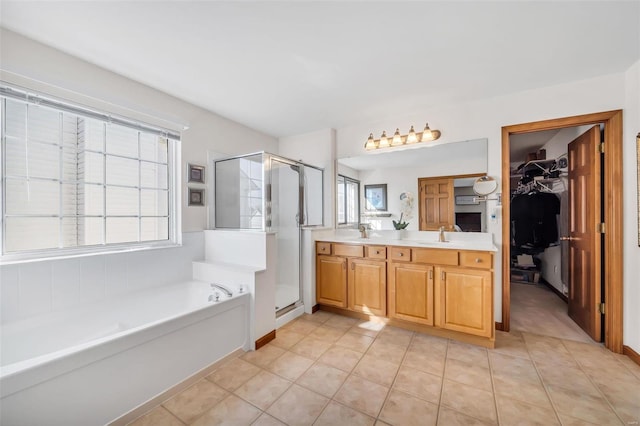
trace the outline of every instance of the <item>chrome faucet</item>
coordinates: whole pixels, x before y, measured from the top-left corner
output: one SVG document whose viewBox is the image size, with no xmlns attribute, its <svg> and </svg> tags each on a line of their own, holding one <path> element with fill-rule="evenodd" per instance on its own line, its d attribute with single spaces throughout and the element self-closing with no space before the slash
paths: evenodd
<svg viewBox="0 0 640 426">
<path fill-rule="evenodd" d="M 367 231 L 369 228 L 370 230 L 370 225 L 368 224 L 362 223 L 358 225 L 358 228 L 361 234 L 361 238 L 365 238 L 364 239 L 368 238 Z"/>
<path fill-rule="evenodd" d="M 439 229 L 439 242 L 446 242 L 445 233 L 445 227 L 443 226 L 442 225 Z"/>
<path fill-rule="evenodd" d="M 226 294 L 229 299 L 233 295 L 231 291 L 226 287 L 220 284 L 212 283 L 210 285 L 212 289 L 217 289 L 221 291 Z"/>
</svg>

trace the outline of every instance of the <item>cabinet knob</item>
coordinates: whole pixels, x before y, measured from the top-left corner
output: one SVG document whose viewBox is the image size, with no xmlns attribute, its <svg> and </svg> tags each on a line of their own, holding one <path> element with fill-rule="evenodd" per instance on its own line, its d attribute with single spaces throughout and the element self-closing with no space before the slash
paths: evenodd
<svg viewBox="0 0 640 426">
<path fill-rule="evenodd" d="M 376 254 L 380 254 L 379 250 L 376 250 L 375 254 L 376 252 Z"/>
<path fill-rule="evenodd" d="M 322 246 L 321 251 L 325 251 L 326 249 L 327 248 L 323 247 Z"/>
<path fill-rule="evenodd" d="M 475 261 L 477 263 L 481 263 L 482 262 L 481 258 L 476 258 Z"/>
<path fill-rule="evenodd" d="M 399 255 L 401 257 L 403 257 L 404 253 L 400 252 Z"/>
</svg>

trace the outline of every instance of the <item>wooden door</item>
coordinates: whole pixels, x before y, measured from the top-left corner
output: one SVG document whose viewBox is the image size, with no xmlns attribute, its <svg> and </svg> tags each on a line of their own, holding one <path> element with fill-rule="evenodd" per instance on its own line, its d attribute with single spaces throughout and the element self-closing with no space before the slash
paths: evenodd
<svg viewBox="0 0 640 426">
<path fill-rule="evenodd" d="M 473 270 L 464 268 L 448 267 L 436 267 L 436 308 L 436 325 L 451 330 L 486 337 L 492 337 L 494 332 L 492 280 L 492 272 L 484 270 Z"/>
<path fill-rule="evenodd" d="M 345 308 L 347 307 L 347 262 L 346 258 L 321 255 L 317 256 L 316 271 L 316 295 L 317 303 L 322 304 Z"/>
<path fill-rule="evenodd" d="M 443 225 L 447 230 L 452 229 L 454 222 L 454 191 L 453 178 L 419 178 L 419 185 L 420 200 L 419 205 L 419 216 L 420 230 L 437 230 Z"/>
<path fill-rule="evenodd" d="M 390 263 L 388 268 L 389 272 L 388 276 L 389 280 L 388 287 L 388 305 L 389 317 L 410 321 L 422 324 L 430 325 L 434 325 L 434 300 L 433 296 L 434 270 L 432 266 L 428 265 L 397 263 Z"/>
<path fill-rule="evenodd" d="M 371 315 L 386 316 L 386 262 L 378 260 L 349 259 L 348 264 L 348 305 L 349 309 L 365 313 Z"/>
<path fill-rule="evenodd" d="M 569 235 L 560 237 L 564 240 L 569 240 L 569 292 L 568 311 L 571 318 L 596 341 L 601 341 L 601 317 L 599 306 L 601 299 L 601 235 L 598 229 L 601 219 L 600 209 L 601 201 L 601 156 L 599 149 L 601 139 L 599 126 L 595 126 L 569 144 L 568 152 L 569 172 Z"/>
</svg>

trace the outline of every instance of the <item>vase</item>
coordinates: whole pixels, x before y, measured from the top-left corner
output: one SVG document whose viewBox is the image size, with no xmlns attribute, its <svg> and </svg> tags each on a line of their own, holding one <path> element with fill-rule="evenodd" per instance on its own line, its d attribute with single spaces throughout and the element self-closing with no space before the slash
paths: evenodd
<svg viewBox="0 0 640 426">
<path fill-rule="evenodd" d="M 393 232 L 392 239 L 397 240 L 402 240 L 404 236 L 405 232 L 404 228 L 399 230 L 394 230 Z"/>
</svg>

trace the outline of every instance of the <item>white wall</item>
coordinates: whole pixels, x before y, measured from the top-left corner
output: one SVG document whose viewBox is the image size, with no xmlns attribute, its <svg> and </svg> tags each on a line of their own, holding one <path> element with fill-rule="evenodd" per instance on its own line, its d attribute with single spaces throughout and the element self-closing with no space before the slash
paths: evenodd
<svg viewBox="0 0 640 426">
<path fill-rule="evenodd" d="M 624 168 L 625 196 L 624 234 L 632 236 L 625 240 L 625 344 L 640 350 L 640 314 L 633 312 L 632 307 L 640 304 L 640 290 L 637 283 L 639 251 L 634 237 L 637 233 L 635 152 L 635 134 L 640 128 L 638 116 L 639 102 L 639 64 L 626 73 L 619 73 L 553 86 L 535 89 L 487 99 L 430 109 L 418 110 L 411 115 L 399 116 L 390 115 L 381 121 L 355 124 L 337 129 L 337 158 L 364 154 L 363 144 L 369 133 L 380 134 L 384 129 L 403 128 L 428 120 L 431 128 L 442 130 L 442 140 L 450 142 L 482 138 L 488 138 L 488 174 L 501 180 L 501 130 L 502 126 L 624 108 L 625 136 L 625 164 Z M 495 318 L 500 319 L 502 315 L 502 296 L 499 290 L 502 282 L 501 264 L 502 216 L 499 207 L 497 221 L 489 223 L 488 231 L 494 234 L 494 241 L 500 252 L 495 256 L 494 275 L 496 284 L 495 301 Z M 487 209 L 496 208 L 496 202 L 488 202 Z"/>
<path fill-rule="evenodd" d="M 207 166 L 206 174 L 212 173 L 212 165 L 207 163 L 207 151 L 211 150 L 230 155 L 236 155 L 264 150 L 277 153 L 278 145 L 276 138 L 264 134 L 135 81 L 129 79 L 7 30 L 0 28 L 0 76 L 2 80 L 109 112 L 122 115 L 182 132 L 182 124 L 190 127 L 182 133 L 182 221 L 183 231 L 198 231 L 206 228 L 207 218 L 207 208 L 187 206 L 186 163 L 192 163 Z M 209 187 L 205 198 L 207 205 L 211 200 L 211 191 Z M 203 185 L 190 184 L 199 187 Z"/>
<path fill-rule="evenodd" d="M 336 177 L 335 160 L 336 156 L 335 151 L 335 130 L 331 129 L 324 129 L 319 131 L 298 135 L 280 138 L 279 142 L 278 153 L 283 156 L 294 160 L 298 160 L 314 166 L 324 168 L 324 226 L 332 226 L 335 222 L 335 191 Z"/>
</svg>

